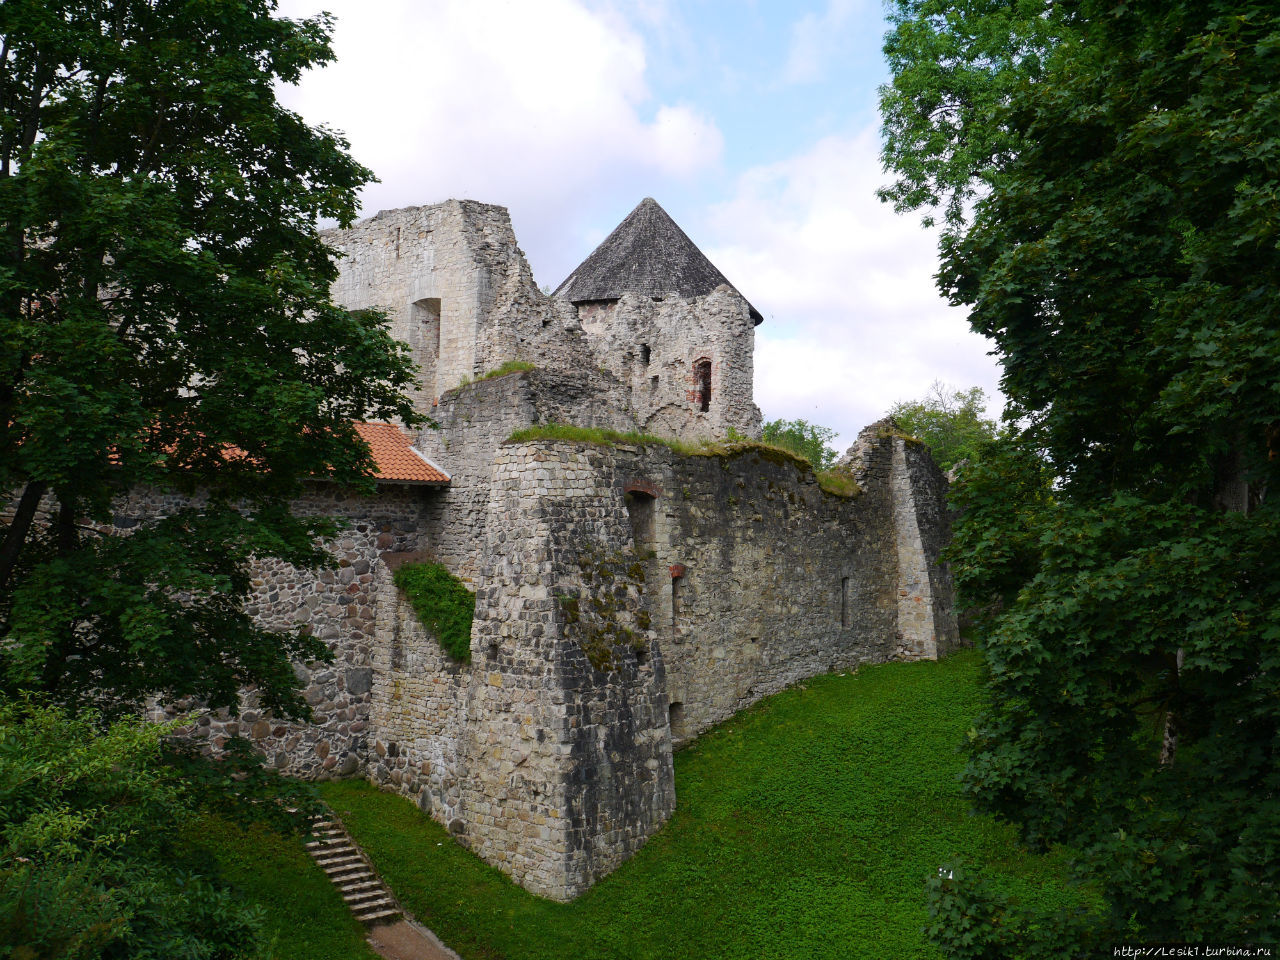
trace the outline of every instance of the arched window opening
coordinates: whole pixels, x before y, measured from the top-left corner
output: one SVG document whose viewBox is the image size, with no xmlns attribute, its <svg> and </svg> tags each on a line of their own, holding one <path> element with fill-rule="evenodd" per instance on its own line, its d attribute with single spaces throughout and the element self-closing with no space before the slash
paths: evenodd
<svg viewBox="0 0 1280 960">
<path fill-rule="evenodd" d="M 708 412 L 710 408 L 711 394 L 711 363 L 709 359 L 704 358 L 695 361 L 694 366 L 695 398 L 698 408 L 702 412 Z"/>
</svg>

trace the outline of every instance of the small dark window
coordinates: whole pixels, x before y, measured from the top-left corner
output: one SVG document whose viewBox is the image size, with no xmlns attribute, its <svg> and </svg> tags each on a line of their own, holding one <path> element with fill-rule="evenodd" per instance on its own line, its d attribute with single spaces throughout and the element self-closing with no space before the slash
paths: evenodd
<svg viewBox="0 0 1280 960">
<path fill-rule="evenodd" d="M 684 708 L 682 702 L 672 702 L 669 707 L 669 720 L 672 736 L 677 737 L 683 736 L 684 732 Z"/>
<path fill-rule="evenodd" d="M 642 363 L 646 366 L 650 365 L 651 355 L 651 351 L 648 344 L 640 344 L 640 358 Z"/>
<path fill-rule="evenodd" d="M 698 409 L 702 412 L 709 412 L 711 397 L 711 360 L 703 358 L 695 362 L 694 367 L 695 393 Z"/>
<path fill-rule="evenodd" d="M 650 548 L 654 541 L 655 497 L 642 491 L 630 491 L 624 495 L 634 543 L 637 549 Z"/>
<path fill-rule="evenodd" d="M 683 576 L 672 576 L 672 621 L 673 631 L 676 627 L 676 622 L 681 613 L 682 602 L 684 589 Z"/>
</svg>

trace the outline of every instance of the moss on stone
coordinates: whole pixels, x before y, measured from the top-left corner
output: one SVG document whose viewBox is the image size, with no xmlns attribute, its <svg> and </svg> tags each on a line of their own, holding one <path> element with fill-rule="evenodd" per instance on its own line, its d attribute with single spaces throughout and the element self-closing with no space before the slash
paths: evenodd
<svg viewBox="0 0 1280 960">
<path fill-rule="evenodd" d="M 471 630 L 475 607 L 475 594 L 459 579 L 439 563 L 416 563 L 402 565 L 394 574 L 394 583 L 405 594 L 422 624 L 426 627 L 450 656 L 461 662 L 469 662 Z"/>
</svg>

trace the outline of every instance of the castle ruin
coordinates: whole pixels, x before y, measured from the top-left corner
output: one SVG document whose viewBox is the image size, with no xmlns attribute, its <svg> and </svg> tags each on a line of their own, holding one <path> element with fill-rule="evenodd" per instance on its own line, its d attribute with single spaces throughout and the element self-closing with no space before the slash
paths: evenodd
<svg viewBox="0 0 1280 960">
<path fill-rule="evenodd" d="M 754 330 L 762 318 L 655 202 L 646 198 L 551 296 L 538 290 L 503 208 L 464 200 L 384 212 L 327 237 L 342 259 L 333 297 L 346 308 L 383 308 L 422 372 L 414 403 L 439 426 L 413 435 L 394 425 L 361 425 L 381 470 L 377 495 L 361 498 L 319 483 L 295 509 L 341 516 L 348 525 L 331 545 L 339 566 L 314 575 L 279 564 L 258 570 L 252 612 L 271 628 L 307 626 L 335 650 L 335 663 L 297 666 L 315 716 L 310 724 L 285 723 L 256 709 L 250 695 L 240 716 L 206 715 L 193 732 L 216 745 L 229 735 L 246 735 L 283 771 L 303 777 L 362 776 L 410 797 L 472 851 L 538 895 L 570 900 L 631 855 L 676 807 L 672 750 L 761 698 L 817 673 L 892 659 L 938 657 L 958 640 L 950 579 L 938 557 L 949 531 L 942 478 L 924 447 L 878 423 L 864 430 L 848 458 L 860 490 L 854 497 L 825 492 L 807 466 L 750 443 L 713 447 L 692 455 L 662 444 L 510 440 L 518 429 L 555 423 L 651 434 L 683 442 L 759 436 L 761 415 L 752 398 Z M 392 581 L 398 564 L 426 557 L 440 561 L 477 592 L 469 664 L 452 659 L 426 631 Z M 138 492 L 121 515 L 164 510 L 155 493 Z M 485 377 L 510 361 L 524 361 L 514 373 Z"/>
</svg>

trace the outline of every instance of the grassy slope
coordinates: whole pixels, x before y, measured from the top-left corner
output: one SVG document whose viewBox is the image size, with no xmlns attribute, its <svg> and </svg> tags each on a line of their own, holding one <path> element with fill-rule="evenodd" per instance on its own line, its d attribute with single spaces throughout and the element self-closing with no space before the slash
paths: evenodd
<svg viewBox="0 0 1280 960">
<path fill-rule="evenodd" d="M 408 801 L 353 781 L 323 785 L 323 792 L 405 905 L 464 957 L 503 958 L 900 958 L 937 956 L 919 932 L 926 921 L 922 882 L 945 861 L 961 856 L 988 869 L 1010 893 L 1045 902 L 1070 902 L 1061 861 L 1025 855 L 1009 830 L 969 814 L 955 780 L 964 760 L 957 751 L 980 703 L 977 655 L 967 651 L 940 663 L 892 664 L 862 669 L 857 675 L 826 675 L 763 702 L 703 737 L 676 757 L 677 813 L 635 857 L 573 904 L 556 904 L 533 897 L 456 845 Z"/>
<path fill-rule="evenodd" d="M 365 941 L 366 932 L 346 907 L 335 887 L 304 851 L 301 838 L 282 836 L 260 826 L 245 828 L 217 818 L 205 817 L 190 832 L 191 842 L 205 849 L 217 863 L 224 879 L 237 886 L 265 909 L 268 935 L 274 938 L 276 960 L 380 960 Z"/>
</svg>

